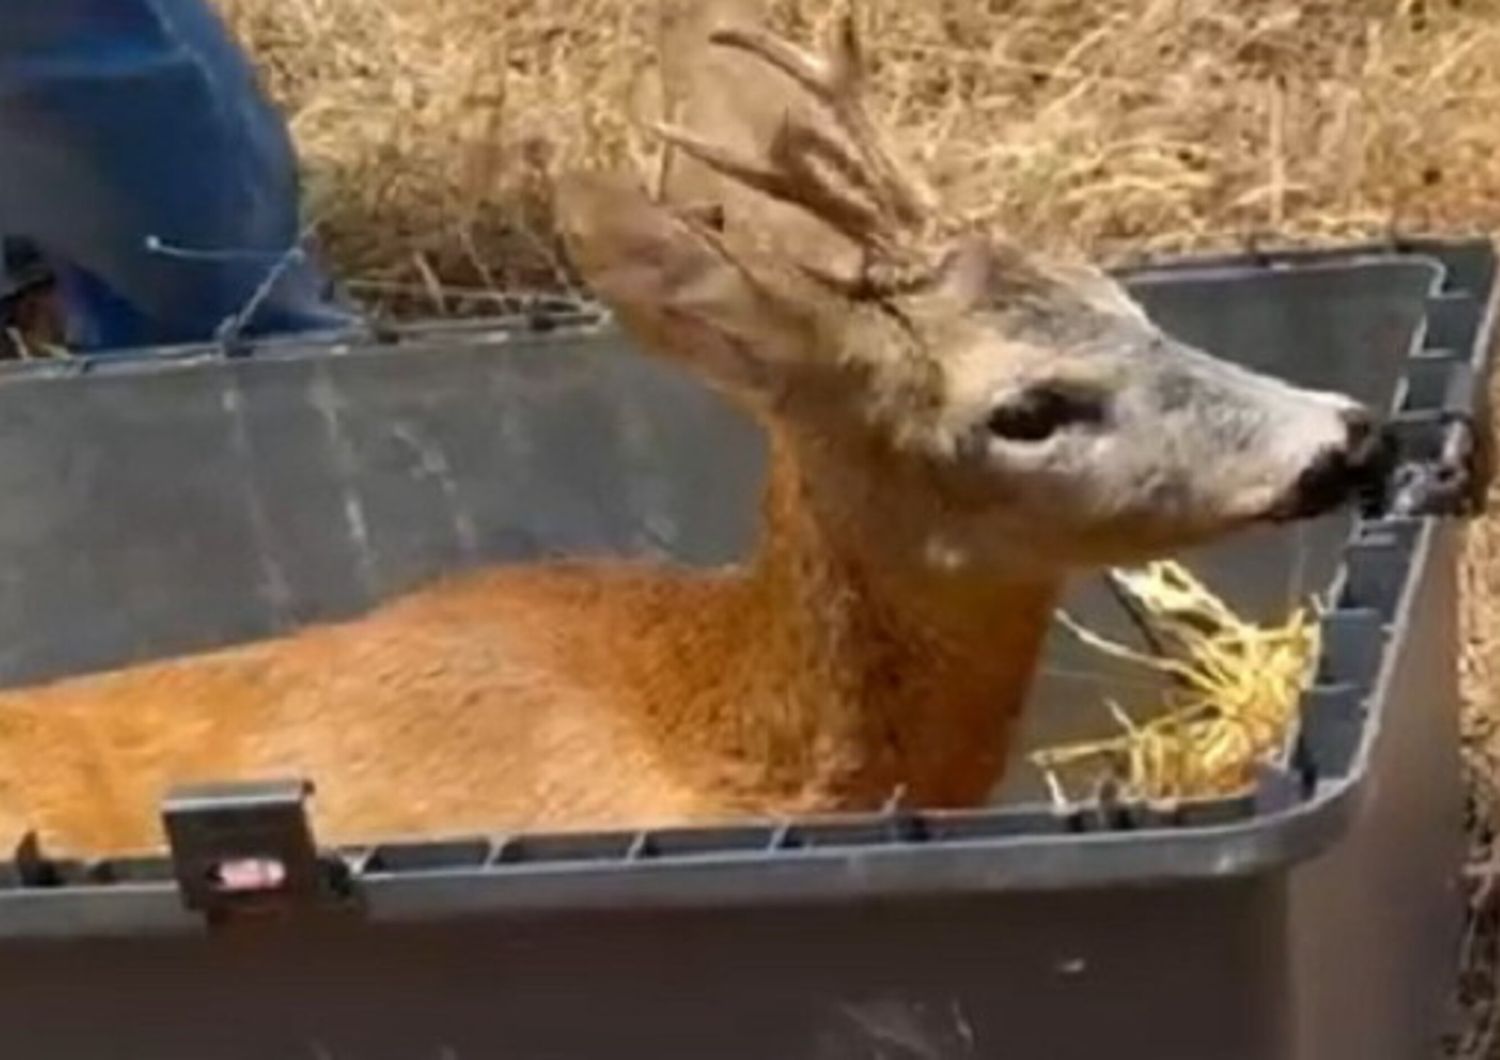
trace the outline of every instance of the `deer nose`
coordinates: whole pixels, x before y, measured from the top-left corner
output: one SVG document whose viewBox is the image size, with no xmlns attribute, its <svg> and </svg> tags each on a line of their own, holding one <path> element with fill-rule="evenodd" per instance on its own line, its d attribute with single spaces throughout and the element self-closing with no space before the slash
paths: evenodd
<svg viewBox="0 0 1500 1060">
<path fill-rule="evenodd" d="M 1357 500 L 1366 512 L 1378 511 L 1385 506 L 1387 489 L 1398 460 L 1396 437 L 1390 426 L 1379 423 L 1371 411 L 1362 406 L 1351 405 L 1340 412 L 1345 432 L 1343 443 L 1324 449 L 1300 474 L 1286 498 L 1277 506 L 1275 517 L 1281 520 L 1313 519 Z"/>
</svg>

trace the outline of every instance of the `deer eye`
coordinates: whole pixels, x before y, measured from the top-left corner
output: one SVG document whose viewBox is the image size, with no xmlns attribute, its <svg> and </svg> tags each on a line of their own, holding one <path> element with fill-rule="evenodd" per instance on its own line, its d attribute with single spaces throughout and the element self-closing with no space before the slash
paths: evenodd
<svg viewBox="0 0 1500 1060">
<path fill-rule="evenodd" d="M 991 435 L 1008 441 L 1033 443 L 1043 441 L 1060 431 L 1069 427 L 1099 424 L 1104 418 L 1104 402 L 1096 395 L 1049 386 L 1039 386 L 1028 390 L 992 409 L 985 424 Z"/>
</svg>

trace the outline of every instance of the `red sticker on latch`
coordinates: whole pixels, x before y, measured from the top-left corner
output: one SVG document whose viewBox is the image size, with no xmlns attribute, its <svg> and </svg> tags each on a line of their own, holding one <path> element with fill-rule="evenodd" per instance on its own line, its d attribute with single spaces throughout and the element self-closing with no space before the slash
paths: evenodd
<svg viewBox="0 0 1500 1060">
<path fill-rule="evenodd" d="M 245 891 L 268 890 L 278 888 L 285 882 L 286 874 L 284 865 L 277 859 L 241 859 L 222 863 L 217 867 L 216 878 L 221 889 L 231 891 Z"/>
</svg>

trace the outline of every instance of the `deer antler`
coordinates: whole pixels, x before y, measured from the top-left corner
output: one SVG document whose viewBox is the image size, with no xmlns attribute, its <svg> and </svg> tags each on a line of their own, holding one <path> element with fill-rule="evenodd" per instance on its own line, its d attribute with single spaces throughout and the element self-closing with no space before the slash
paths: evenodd
<svg viewBox="0 0 1500 1060">
<path fill-rule="evenodd" d="M 852 284 L 821 274 L 820 278 L 864 291 L 904 286 L 915 279 L 912 263 L 931 212 L 920 189 L 879 144 L 880 138 L 862 103 L 863 56 L 852 15 L 846 11 L 836 20 L 826 55 L 813 54 L 758 28 L 724 28 L 710 33 L 709 42 L 750 54 L 788 75 L 828 111 L 834 128 L 822 128 L 796 113 L 787 113 L 763 160 L 748 158 L 666 122 L 655 127 L 661 138 L 714 170 L 771 197 L 803 208 L 855 243 L 866 257 L 862 274 Z"/>
</svg>

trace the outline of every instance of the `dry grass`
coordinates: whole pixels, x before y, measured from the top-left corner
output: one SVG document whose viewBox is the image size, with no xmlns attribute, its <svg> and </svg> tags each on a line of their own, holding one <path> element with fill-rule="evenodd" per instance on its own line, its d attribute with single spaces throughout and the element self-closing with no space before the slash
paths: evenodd
<svg viewBox="0 0 1500 1060">
<path fill-rule="evenodd" d="M 1029 240 L 1106 256 L 1237 244 L 1252 239 L 1317 239 L 1402 229 L 1493 230 L 1500 225 L 1500 123 L 1489 119 L 1500 97 L 1500 0 L 926 0 L 862 0 L 882 110 L 904 146 L 965 215 L 1001 221 Z M 288 112 L 307 167 L 310 208 L 344 274 L 417 298 L 420 311 L 451 311 L 457 289 L 559 283 L 561 270 L 550 215 L 550 178 L 560 165 L 627 158 L 643 146 L 629 121 L 651 72 L 655 0 L 219 0 L 267 74 L 271 90 Z M 771 0 L 783 23 L 803 27 L 828 10 L 828 0 Z"/>
<path fill-rule="evenodd" d="M 863 0 L 862 12 L 877 68 L 878 104 L 907 151 L 965 215 L 996 220 L 1036 245 L 1092 253 L 1103 258 L 1268 242 L 1336 239 L 1393 231 L 1500 232 L 1500 0 Z M 359 290 L 400 311 L 455 312 L 481 307 L 485 290 L 567 283 L 552 226 L 550 180 L 560 165 L 629 159 L 642 145 L 628 119 L 650 72 L 654 0 L 221 0 L 290 116 L 306 167 L 309 209 L 340 272 L 361 282 Z M 1465 573 L 1465 675 L 1478 856 L 1487 856 L 1492 779 L 1500 765 L 1500 529 L 1489 521 L 1474 526 Z M 803 26 L 828 7 L 827 0 L 773 0 L 783 22 Z M 1476 997 L 1494 996 L 1485 961 L 1475 957 Z"/>
<path fill-rule="evenodd" d="M 1286 762 L 1297 734 L 1302 694 L 1310 683 L 1321 648 L 1320 601 L 1298 608 L 1279 626 L 1261 626 L 1244 620 L 1193 573 L 1175 561 L 1158 561 L 1137 569 L 1110 571 L 1111 579 L 1152 645 L 1147 653 L 1088 630 L 1064 611 L 1058 617 L 1066 627 L 1092 649 L 1168 678 L 1163 711 L 1147 719 L 1134 719 L 1114 700 L 1104 701 L 1119 730 L 1116 735 L 1038 749 L 1029 758 L 1044 776 L 1055 804 L 1064 809 L 1109 787 L 1124 801 L 1167 807 L 1196 799 L 1237 796 L 1252 791 L 1260 766 Z"/>
</svg>

